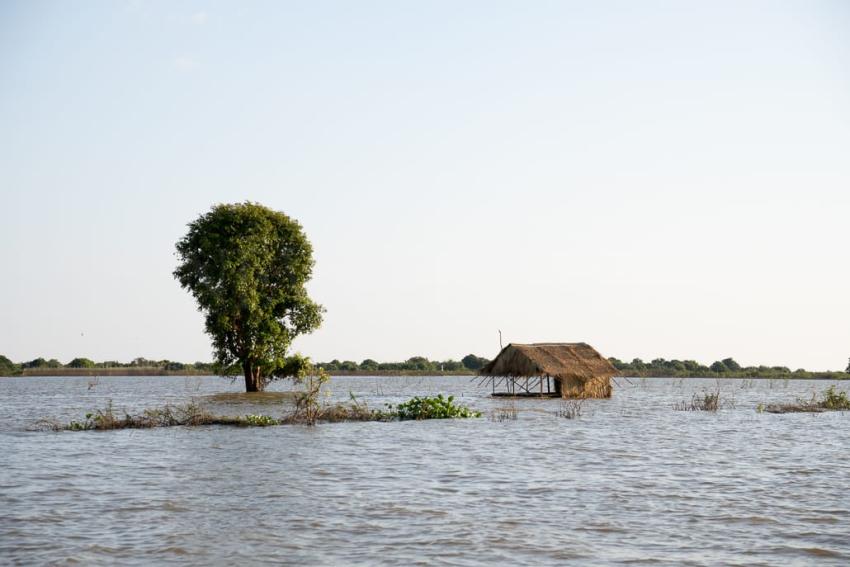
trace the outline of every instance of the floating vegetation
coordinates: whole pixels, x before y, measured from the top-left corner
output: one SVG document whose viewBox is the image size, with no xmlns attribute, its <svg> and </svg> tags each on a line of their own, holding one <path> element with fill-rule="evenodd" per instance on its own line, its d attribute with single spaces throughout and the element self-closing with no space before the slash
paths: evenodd
<svg viewBox="0 0 850 567">
<path fill-rule="evenodd" d="M 266 415 L 245 415 L 244 419 L 247 425 L 259 427 L 271 426 L 280 424 L 280 421 L 270 416 Z"/>
<path fill-rule="evenodd" d="M 481 417 L 481 412 L 472 410 L 465 406 L 454 404 L 454 396 L 445 397 L 441 394 L 435 397 L 415 397 L 406 402 L 396 405 L 394 412 L 391 404 L 386 407 L 390 410 L 389 414 L 400 420 L 413 420 Z"/>
<path fill-rule="evenodd" d="M 815 393 L 810 400 L 801 400 L 791 403 L 767 404 L 768 405 L 760 404 L 757 408 L 757 412 L 776 413 L 819 413 L 827 411 L 841 411 L 850 410 L 850 399 L 845 391 L 836 391 L 835 386 L 833 384 L 823 392 L 819 399 Z"/>
</svg>

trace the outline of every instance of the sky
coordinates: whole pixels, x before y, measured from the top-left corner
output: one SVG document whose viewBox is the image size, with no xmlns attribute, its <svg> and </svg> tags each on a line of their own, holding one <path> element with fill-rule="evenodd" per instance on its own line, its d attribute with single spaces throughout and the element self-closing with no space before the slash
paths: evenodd
<svg viewBox="0 0 850 567">
<path fill-rule="evenodd" d="M 404 360 L 417 354 L 441 360 L 473 353 L 491 358 L 508 342 L 585 341 L 607 356 L 715 360 L 731 356 L 741 363 L 843 370 L 850 356 L 850 6 L 843 1 L 581 2 L 553 1 L 307 2 L 6 1 L 0 7 L 0 351 L 15 361 L 48 358 L 211 360 L 211 345 L 193 299 L 173 278 L 174 246 L 190 222 L 218 203 L 256 201 L 298 219 L 314 246 L 316 263 L 309 293 L 328 310 L 321 328 L 292 346 L 315 360 Z"/>
</svg>

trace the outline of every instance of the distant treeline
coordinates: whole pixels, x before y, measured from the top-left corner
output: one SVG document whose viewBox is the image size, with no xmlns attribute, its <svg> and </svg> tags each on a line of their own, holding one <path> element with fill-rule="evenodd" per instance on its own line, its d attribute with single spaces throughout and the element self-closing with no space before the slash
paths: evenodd
<svg viewBox="0 0 850 567">
<path fill-rule="evenodd" d="M 167 360 L 151 360 L 140 357 L 126 363 L 118 361 L 108 361 L 96 362 L 90 359 L 82 357 L 75 358 L 67 363 L 63 363 L 56 359 L 45 359 L 40 357 L 27 362 L 15 363 L 5 356 L 0 355 L 0 375 L 6 376 L 26 374 L 37 374 L 42 372 L 46 374 L 57 375 L 63 369 L 78 372 L 88 370 L 108 370 L 123 369 L 129 374 L 137 375 L 146 372 L 185 374 L 216 374 L 218 369 L 215 364 L 206 362 L 184 363 Z"/>
<path fill-rule="evenodd" d="M 156 374 L 197 375 L 241 375 L 241 369 L 237 367 L 222 369 L 217 364 L 204 362 L 185 363 L 167 360 L 152 360 L 140 357 L 130 362 L 108 361 L 96 362 L 88 358 L 78 357 L 64 364 L 56 359 L 37 358 L 27 362 L 15 363 L 5 356 L 0 355 L 0 376 L 48 374 L 49 375 L 60 375 L 64 369 L 74 374 L 93 374 L 100 370 L 105 374 L 119 375 L 123 373 L 130 375 Z M 335 360 L 316 364 L 331 374 L 367 374 L 414 373 L 418 374 L 443 373 L 472 374 L 490 361 L 484 358 L 469 354 L 459 361 L 451 360 L 433 361 L 421 356 L 412 357 L 403 362 L 378 362 L 369 358 L 360 362 Z"/>
<path fill-rule="evenodd" d="M 850 379 L 850 363 L 845 372 L 835 371 L 808 371 L 802 368 L 794 370 L 784 366 L 753 366 L 743 367 L 732 358 L 728 358 L 715 362 L 708 366 L 704 365 L 692 360 L 666 360 L 662 358 L 658 358 L 646 363 L 637 357 L 630 362 L 625 362 L 613 357 L 608 359 L 624 376 L 647 377 L 706 377 L 729 378 L 780 378 L 809 379 L 813 378 L 824 379 Z"/>
<path fill-rule="evenodd" d="M 64 364 L 55 359 L 37 358 L 27 362 L 15 363 L 0 354 L 0 376 L 48 374 L 61 375 L 64 369 L 68 374 L 141 375 L 239 375 L 242 371 L 237 367 L 222 369 L 217 364 L 205 362 L 184 363 L 167 360 L 152 360 L 140 357 L 126 363 L 115 361 L 95 362 L 87 358 L 76 358 Z M 835 371 L 814 372 L 803 369 L 792 370 L 783 366 L 756 366 L 742 367 L 732 358 L 723 359 L 707 366 L 692 360 L 667 360 L 660 358 L 647 362 L 637 358 L 628 363 L 612 357 L 608 359 L 624 376 L 647 377 L 696 377 L 741 378 L 850 379 L 850 364 L 845 372 Z M 418 356 L 412 357 L 403 362 L 379 362 L 369 358 L 361 362 L 332 360 L 315 364 L 330 374 L 356 375 L 377 374 L 473 374 L 490 361 L 485 358 L 470 354 L 457 361 L 452 359 L 440 361 Z"/>
<path fill-rule="evenodd" d="M 361 362 L 333 360 L 329 362 L 318 363 L 317 366 L 332 374 L 339 372 L 350 374 L 363 373 L 381 373 L 404 372 L 427 373 L 452 373 L 471 374 L 483 367 L 489 360 L 470 353 L 459 361 L 450 359 L 443 361 L 431 360 L 421 356 L 412 357 L 403 362 L 380 362 L 370 359 L 366 359 Z"/>
</svg>

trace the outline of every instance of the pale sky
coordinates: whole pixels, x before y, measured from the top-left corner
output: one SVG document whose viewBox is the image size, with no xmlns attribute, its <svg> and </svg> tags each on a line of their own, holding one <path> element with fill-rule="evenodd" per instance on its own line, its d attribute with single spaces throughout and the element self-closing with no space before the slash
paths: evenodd
<svg viewBox="0 0 850 567">
<path fill-rule="evenodd" d="M 429 1 L 425 2 L 53 2 L 0 2 L 0 353 L 18 361 L 47 358 L 210 360 L 210 344 L 192 298 L 173 278 L 175 244 L 192 220 L 218 202 L 256 201 L 299 219 L 315 248 L 316 267 L 310 291 L 328 309 L 323 327 L 294 346 L 314 359 L 401 360 L 417 354 L 440 359 L 498 353 L 498 329 L 506 342 L 587 341 L 607 356 L 689 358 L 708 363 L 731 355 L 741 363 L 843 370 L 850 353 L 850 4 L 842 1 L 570 2 Z"/>
</svg>

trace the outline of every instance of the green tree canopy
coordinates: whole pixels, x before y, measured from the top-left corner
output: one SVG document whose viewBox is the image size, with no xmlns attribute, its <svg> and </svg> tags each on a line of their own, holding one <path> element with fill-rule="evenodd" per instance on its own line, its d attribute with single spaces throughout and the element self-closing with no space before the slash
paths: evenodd
<svg viewBox="0 0 850 567">
<path fill-rule="evenodd" d="M 22 363 L 21 366 L 23 368 L 42 368 L 47 366 L 47 361 L 42 356 L 31 361 Z"/>
<path fill-rule="evenodd" d="M 284 369 L 302 365 L 287 365 L 286 355 L 293 339 L 299 335 L 314 331 L 321 324 L 323 308 L 309 298 L 305 286 L 313 273 L 312 247 L 298 222 L 284 214 L 250 202 L 218 205 L 189 225 L 188 234 L 176 244 L 179 265 L 173 274 L 183 287 L 192 293 L 205 315 L 205 328 L 212 339 L 214 356 L 221 367 L 239 363 L 245 376 L 246 391 L 261 391 L 271 379 L 285 377 Z"/>
<path fill-rule="evenodd" d="M 82 357 L 78 357 L 70 361 L 66 366 L 70 368 L 95 368 L 95 362 L 87 358 Z"/>
<path fill-rule="evenodd" d="M 8 358 L 6 356 L 0 355 L 0 375 L 9 375 L 17 373 L 19 369 L 18 365 L 17 365 Z"/>
<path fill-rule="evenodd" d="M 461 362 L 466 369 L 475 370 L 479 370 L 490 361 L 485 358 L 481 357 L 472 354 L 468 354 L 462 358 Z"/>
</svg>

